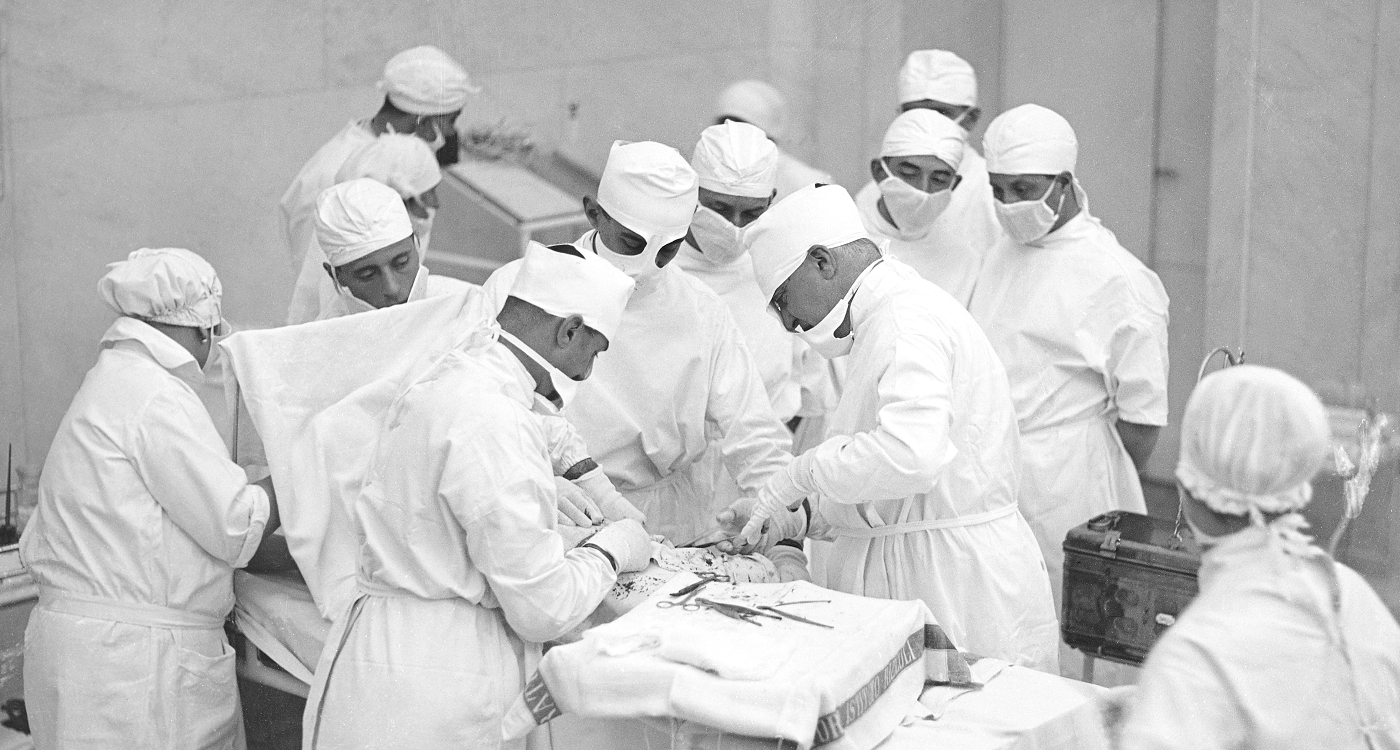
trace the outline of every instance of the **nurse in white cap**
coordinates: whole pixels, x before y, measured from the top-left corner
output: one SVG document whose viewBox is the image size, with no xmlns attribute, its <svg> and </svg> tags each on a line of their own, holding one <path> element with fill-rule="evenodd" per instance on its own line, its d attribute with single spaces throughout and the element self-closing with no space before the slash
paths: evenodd
<svg viewBox="0 0 1400 750">
<path fill-rule="evenodd" d="M 215 330 L 221 326 L 221 285 L 211 265 L 187 249 L 141 249 L 111 266 L 99 285 L 101 296 L 120 316 L 101 338 L 101 351 L 60 424 L 40 477 L 38 507 L 20 542 L 22 558 L 41 592 L 25 636 L 24 679 L 29 721 L 36 747 L 243 748 L 244 736 L 233 659 L 222 625 L 233 605 L 232 570 L 245 566 L 279 522 L 270 482 L 251 483 L 229 453 L 196 393 Z"/>
<path fill-rule="evenodd" d="M 376 138 L 347 159 L 336 175 L 337 184 L 360 178 L 368 178 L 391 188 L 400 196 L 412 226 L 420 267 L 426 259 L 426 249 L 437 204 L 436 189 L 441 180 L 441 173 L 430 147 L 419 138 L 409 135 L 387 133 Z M 288 312 L 287 323 L 296 324 L 339 315 L 326 312 L 337 305 L 338 284 L 324 269 L 328 257 L 314 239 L 303 260 Z M 474 286 L 450 277 L 430 275 L 424 270 L 424 278 L 420 296 L 432 297 L 461 291 Z M 341 307 L 342 313 L 351 311 Z"/>
<path fill-rule="evenodd" d="M 772 205 L 775 198 L 774 182 L 778 163 L 778 149 L 759 128 L 746 123 L 728 122 L 704 129 L 690 161 L 699 178 L 699 206 L 674 265 L 705 283 L 726 302 L 760 371 L 776 418 L 788 424 L 796 417 L 819 416 L 834 407 L 834 389 L 825 360 L 787 332 L 771 314 L 754 278 L 753 267 L 741 237 L 748 226 Z"/>
<path fill-rule="evenodd" d="M 734 121 L 751 124 L 763 130 L 775 144 L 780 144 L 788 135 L 789 115 L 785 98 L 772 85 L 762 81 L 749 79 L 735 82 L 721 92 L 716 102 L 717 124 Z M 834 181 L 830 174 L 810 166 L 780 148 L 775 179 L 776 199 L 780 200 L 798 189 L 819 183 L 828 184 Z"/>
<path fill-rule="evenodd" d="M 895 258 L 882 256 L 866 233 L 852 199 L 839 185 L 800 190 L 756 220 L 745 234 L 759 286 L 787 328 L 827 357 L 847 356 L 847 379 L 823 443 L 800 455 L 762 487 L 755 504 L 735 503 L 736 521 L 748 517 L 741 536 L 763 549 L 774 540 L 805 535 L 834 540 L 825 560 L 813 563 L 828 587 L 857 595 L 924 601 L 958 648 L 1044 670 L 1055 670 L 1058 629 L 1045 567 L 1032 532 L 1018 511 L 1017 427 L 1004 371 L 981 329 L 954 299 Z"/>
<path fill-rule="evenodd" d="M 556 494 L 546 421 L 538 396 L 568 392 L 563 383 L 583 380 L 610 355 L 634 281 L 595 255 L 565 245 L 552 249 L 532 243 L 496 319 L 472 333 L 463 344 L 400 390 L 387 416 L 353 516 L 360 544 L 357 600 L 336 619 L 320 661 L 304 719 L 303 746 L 311 749 L 404 747 L 420 750 L 523 747 L 525 743 L 502 743 L 501 720 L 539 661 L 542 643 L 563 636 L 591 614 L 622 573 L 645 569 L 653 544 L 641 524 L 630 518 L 606 525 L 580 545 L 566 544 L 555 527 Z"/>
<path fill-rule="evenodd" d="M 376 136 L 389 132 L 415 135 L 431 145 L 441 165 L 454 164 L 459 158 L 458 138 L 454 123 L 471 95 L 479 91 L 461 65 L 437 47 L 424 45 L 399 52 L 386 62 L 379 88 L 386 95 L 383 104 L 373 118 L 351 121 L 307 161 L 279 201 L 282 224 L 293 268 L 299 268 L 313 236 L 315 201 L 322 191 L 334 184 L 337 172 L 349 156 L 372 141 Z"/>
<path fill-rule="evenodd" d="M 597 201 L 585 197 L 584 209 L 593 227 L 572 245 L 581 252 L 599 255 L 637 281 L 610 352 L 563 410 L 613 484 L 646 516 L 648 529 L 683 545 L 713 530 L 714 518 L 728 498 L 715 496 L 726 470 L 742 493 L 751 495 L 790 460 L 790 435 L 773 413 L 759 370 L 726 304 L 704 284 L 671 264 L 690 228 L 697 206 L 698 176 L 675 149 L 654 142 L 614 143 L 599 185 Z M 483 287 L 488 309 L 498 309 L 520 265 L 517 260 L 498 269 Z"/>
<path fill-rule="evenodd" d="M 323 277 L 328 279 L 334 296 L 320 308 L 316 320 L 334 318 L 474 288 L 458 280 L 432 276 L 422 262 L 416 234 L 404 201 L 398 191 L 373 179 L 359 178 L 331 186 L 319 196 L 316 213 L 316 242 L 325 259 L 322 265 Z"/>
<path fill-rule="evenodd" d="M 1078 143 L 1070 124 L 1050 109 L 1027 103 L 1000 115 L 988 128 L 984 144 L 998 215 L 1007 233 L 990 251 L 969 307 L 1006 367 L 1022 439 L 1022 508 L 1041 545 L 1059 602 L 1062 581 L 1063 543 L 1068 530 L 1112 509 L 1146 512 L 1139 476 L 1167 419 L 1168 297 L 1157 275 L 1119 244 L 1114 235 L 1089 213 L 1086 196 L 1075 176 Z M 1072 673 L 1072 658 L 1064 658 L 1066 674 Z"/>
</svg>

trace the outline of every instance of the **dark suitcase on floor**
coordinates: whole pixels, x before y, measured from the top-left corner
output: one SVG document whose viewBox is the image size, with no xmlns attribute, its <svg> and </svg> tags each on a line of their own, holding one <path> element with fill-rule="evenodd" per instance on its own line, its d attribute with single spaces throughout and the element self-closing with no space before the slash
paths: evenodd
<svg viewBox="0 0 1400 750">
<path fill-rule="evenodd" d="M 1180 540 L 1174 536 L 1175 522 L 1124 511 L 1110 511 L 1070 531 L 1064 541 L 1063 596 L 1061 631 L 1063 640 L 1072 647 L 1098 657 L 1131 664 L 1140 664 L 1159 635 L 1171 624 L 1196 594 L 1200 552 L 1189 529 L 1183 525 Z"/>
</svg>

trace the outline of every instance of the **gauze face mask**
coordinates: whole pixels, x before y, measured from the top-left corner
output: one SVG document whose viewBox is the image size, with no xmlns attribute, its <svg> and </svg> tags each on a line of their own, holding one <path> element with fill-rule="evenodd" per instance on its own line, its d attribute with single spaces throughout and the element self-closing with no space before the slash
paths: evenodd
<svg viewBox="0 0 1400 750">
<path fill-rule="evenodd" d="M 886 167 L 886 177 L 879 182 L 878 186 L 886 206 L 897 227 L 906 239 L 918 239 L 926 235 L 934 221 L 941 215 L 951 202 L 952 194 L 951 187 L 932 193 L 925 192 L 890 174 Z"/>
<path fill-rule="evenodd" d="M 559 406 L 560 410 L 571 403 L 576 392 L 579 382 L 574 380 L 552 365 L 540 355 L 516 337 L 505 330 L 500 330 L 500 337 L 507 340 L 538 365 L 545 370 L 552 386 L 560 400 Z"/>
<path fill-rule="evenodd" d="M 424 210 L 428 213 L 428 217 L 420 217 L 409 211 L 409 216 L 419 252 L 420 264 L 424 258 L 429 245 L 430 236 L 436 209 L 424 206 Z"/>
<path fill-rule="evenodd" d="M 744 229 L 733 224 L 716 212 L 704 206 L 699 206 L 690 227 L 698 248 L 706 259 L 717 265 L 726 265 L 740 258 L 744 252 L 742 241 Z"/>
<path fill-rule="evenodd" d="M 1024 244 L 1035 241 L 1045 236 L 1054 224 L 1062 208 L 1065 194 L 1063 190 L 1056 208 L 1052 210 L 1045 201 L 1057 182 L 1053 181 L 1040 199 L 1024 201 L 1008 204 L 997 201 L 994 205 L 998 220 L 1010 236 L 1017 241 Z"/>
<path fill-rule="evenodd" d="M 845 337 L 837 338 L 834 333 L 843 323 L 848 313 L 851 301 L 864 279 L 883 259 L 868 265 L 857 278 L 843 297 L 819 323 L 808 329 L 796 332 L 797 335 L 822 356 L 831 359 L 847 354 L 852 349 L 854 341 L 853 331 L 848 333 Z"/>
<path fill-rule="evenodd" d="M 643 251 L 636 255 L 623 255 L 615 252 L 608 248 L 599 235 L 595 232 L 593 242 L 593 247 L 595 252 L 635 281 L 640 283 L 662 270 L 656 264 L 656 259 L 662 246 L 667 243 L 660 242 L 656 236 L 648 241 Z"/>
</svg>

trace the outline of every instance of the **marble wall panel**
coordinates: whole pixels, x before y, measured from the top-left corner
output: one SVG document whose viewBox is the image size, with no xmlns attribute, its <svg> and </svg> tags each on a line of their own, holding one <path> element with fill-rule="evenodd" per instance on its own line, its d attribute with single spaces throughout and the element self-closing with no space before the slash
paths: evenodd
<svg viewBox="0 0 1400 750">
<path fill-rule="evenodd" d="M 1213 114 L 1216 0 L 1180 0 L 1163 4 L 1161 66 L 1159 73 L 1160 102 L 1156 141 L 1157 160 L 1154 190 L 1154 220 L 1151 257 L 1154 264 L 1170 263 L 1191 265 L 1203 271 L 1206 267 L 1210 204 L 1211 125 Z"/>
<path fill-rule="evenodd" d="M 822 50 L 856 51 L 862 49 L 867 42 L 866 34 L 870 11 L 869 3 L 864 0 L 813 0 L 815 11 L 815 45 Z"/>
<path fill-rule="evenodd" d="M 1180 425 L 1186 402 L 1195 384 L 1200 364 L 1207 351 L 1216 345 L 1204 339 L 1206 280 L 1205 270 L 1197 265 L 1159 262 L 1155 268 L 1171 299 L 1169 335 L 1169 423 L 1162 432 L 1147 468 L 1148 476 L 1171 482 L 1180 446 Z"/>
<path fill-rule="evenodd" d="M 1051 8 L 1035 0 L 1005 0 L 1003 51 L 1003 109 L 1032 101 L 1060 112 L 1075 128 L 1079 143 L 1078 175 L 1088 194 L 1091 210 L 1115 233 L 1124 247 L 1145 260 L 1149 246 L 1155 129 L 1156 56 L 1158 35 L 1158 3 L 1154 0 L 1065 0 Z"/>
<path fill-rule="evenodd" d="M 307 90 L 321 86 L 324 73 L 321 42 L 321 0 L 248 0 L 232 3 L 209 0 L 122 0 L 119 10 L 106 0 L 66 0 L 62 2 L 22 2 L 0 5 L 0 23 L 9 42 L 5 52 L 11 76 L 8 116 L 15 119 L 121 110 Z"/>
<path fill-rule="evenodd" d="M 978 83 L 978 101 L 983 113 L 979 126 L 971 131 L 969 142 L 981 151 L 981 135 L 987 123 L 1001 111 L 1002 0 L 987 0 L 972 3 L 961 0 L 904 0 L 902 31 L 904 53 L 919 49 L 945 49 L 954 52 L 969 62 L 976 72 Z"/>
<path fill-rule="evenodd" d="M 1400 143 L 1393 135 L 1400 132 L 1400 45 L 1386 43 L 1376 45 L 1371 138 L 1371 181 L 1367 222 L 1368 228 L 1364 300 L 1362 315 L 1360 380 L 1367 396 L 1391 411 L 1400 410 L 1400 211 L 1395 210 L 1400 192 Z M 1375 38 L 1379 40 L 1400 40 L 1400 2 L 1379 2 Z"/>
<path fill-rule="evenodd" d="M 907 54 L 902 46 L 903 34 L 903 3 L 898 0 L 869 0 L 866 18 L 864 57 L 862 64 L 864 97 L 861 107 L 864 113 L 861 161 L 867 161 L 878 152 L 885 132 L 896 113 L 897 89 L 896 83 L 899 70 Z"/>
<path fill-rule="evenodd" d="M 816 63 L 817 79 L 820 83 L 817 93 L 814 135 L 819 160 L 815 165 L 832 174 L 836 182 L 853 191 L 858 190 L 868 178 L 868 149 L 865 142 L 865 81 L 861 65 L 862 51 L 822 50 Z"/>
<path fill-rule="evenodd" d="M 24 355 L 20 344 L 18 318 L 19 314 L 17 268 L 19 246 L 13 231 L 12 211 L 13 201 L 0 200 L 0 439 L 7 445 L 14 444 L 18 465 L 27 466 L 31 463 L 24 432 L 25 416 L 23 392 Z"/>
<path fill-rule="evenodd" d="M 1315 387 L 1331 391 L 1355 380 L 1359 365 L 1361 312 L 1366 246 L 1365 226 L 1369 186 L 1371 121 L 1355 113 L 1369 109 L 1374 59 L 1374 6 L 1370 0 L 1337 0 L 1326 4 L 1299 2 L 1284 6 L 1268 5 L 1259 19 L 1259 95 L 1256 103 L 1247 297 L 1247 342 L 1261 357 L 1291 371 Z"/>
</svg>

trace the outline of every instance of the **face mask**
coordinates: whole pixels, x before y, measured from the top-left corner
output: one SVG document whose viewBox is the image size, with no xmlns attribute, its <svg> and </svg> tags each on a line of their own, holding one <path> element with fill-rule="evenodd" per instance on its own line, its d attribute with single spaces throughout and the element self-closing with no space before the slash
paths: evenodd
<svg viewBox="0 0 1400 750">
<path fill-rule="evenodd" d="M 845 320 L 852 299 L 866 275 L 882 261 L 877 260 L 866 268 L 857 278 L 843 297 L 819 323 L 809 329 L 798 331 L 797 335 L 822 356 L 831 359 L 847 354 L 853 346 L 854 341 L 853 332 L 849 333 L 844 337 L 836 338 L 835 332 Z"/>
<path fill-rule="evenodd" d="M 1008 204 L 995 202 L 995 209 L 999 222 L 1011 237 L 1021 243 L 1026 244 L 1037 240 L 1045 236 L 1054 224 L 1063 205 L 1064 191 L 1062 191 L 1057 207 L 1052 210 L 1045 202 L 1056 183 L 1052 182 L 1041 199 L 1024 201 Z"/>
<path fill-rule="evenodd" d="M 424 207 L 428 214 L 426 218 L 417 216 L 410 211 L 409 215 L 414 234 L 417 239 L 417 246 L 419 250 L 420 262 L 425 257 L 429 242 L 431 231 L 436 209 Z"/>
<path fill-rule="evenodd" d="M 509 332 L 501 330 L 498 336 L 509 341 L 518 349 L 538 365 L 544 369 L 556 394 L 559 398 L 559 409 L 563 408 L 572 402 L 579 383 L 566 375 L 551 364 L 540 355 Z"/>
<path fill-rule="evenodd" d="M 744 230 L 709 208 L 700 205 L 693 219 L 690 228 L 699 249 L 704 257 L 716 265 L 725 265 L 739 259 L 744 253 L 742 239 Z"/>
<path fill-rule="evenodd" d="M 660 243 L 658 238 L 654 238 L 648 242 L 643 252 L 636 255 L 622 255 L 610 250 L 595 231 L 593 242 L 595 252 L 635 281 L 640 283 L 662 270 L 656 264 L 656 259 L 660 249 L 665 243 Z"/>
<path fill-rule="evenodd" d="M 943 212 L 951 202 L 952 194 L 951 187 L 932 193 L 925 192 L 892 175 L 886 170 L 886 177 L 877 183 L 886 207 L 905 239 L 919 239 L 926 235 L 932 224 Z"/>
</svg>

